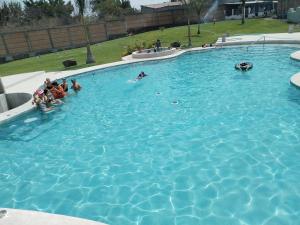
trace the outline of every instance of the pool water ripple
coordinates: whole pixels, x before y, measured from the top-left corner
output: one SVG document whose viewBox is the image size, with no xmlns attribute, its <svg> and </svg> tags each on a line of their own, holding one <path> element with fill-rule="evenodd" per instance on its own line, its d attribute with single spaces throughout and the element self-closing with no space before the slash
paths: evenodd
<svg viewBox="0 0 300 225">
<path fill-rule="evenodd" d="M 96 71 L 93 76 L 78 76 L 78 81 L 83 87 L 82 91 L 67 98 L 66 103 L 54 113 L 42 115 L 38 112 L 29 113 L 0 127 L 0 148 L 1 152 L 0 175 L 0 206 L 36 210 L 82 217 L 115 225 L 190 224 L 242 224 L 300 224 L 300 141 L 300 92 L 288 83 L 289 77 L 300 70 L 299 64 L 290 60 L 289 55 L 297 48 L 270 46 L 252 46 L 247 52 L 245 47 L 224 49 L 202 53 L 189 53 L 174 59 L 157 62 L 149 62 Z M 234 70 L 234 64 L 243 60 L 252 61 L 254 68 L 246 73 Z M 129 82 L 142 70 L 150 75 L 137 83 Z"/>
</svg>

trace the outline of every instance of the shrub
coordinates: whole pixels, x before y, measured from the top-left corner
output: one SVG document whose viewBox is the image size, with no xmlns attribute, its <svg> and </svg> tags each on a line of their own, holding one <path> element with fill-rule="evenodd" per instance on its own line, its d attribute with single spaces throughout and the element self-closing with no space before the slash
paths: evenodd
<svg viewBox="0 0 300 225">
<path fill-rule="evenodd" d="M 182 45 L 181 48 L 184 49 L 188 48 L 188 46 L 186 45 Z"/>
<path fill-rule="evenodd" d="M 141 43 L 143 44 L 142 45 L 142 46 L 144 50 L 147 46 L 147 43 L 145 41 Z"/>
<path fill-rule="evenodd" d="M 134 48 L 133 48 L 129 45 L 127 46 L 126 47 L 126 48 L 122 55 L 122 56 L 126 56 L 132 54 L 134 52 Z"/>
<path fill-rule="evenodd" d="M 142 47 L 141 43 L 138 41 L 136 41 L 135 44 L 135 48 L 137 51 L 141 51 Z"/>
<path fill-rule="evenodd" d="M 159 30 L 163 32 L 165 28 L 164 26 L 160 27 L 159 26 Z"/>
<path fill-rule="evenodd" d="M 169 45 L 174 48 L 179 48 L 181 45 L 181 43 L 177 41 L 175 42 L 173 42 Z"/>
<path fill-rule="evenodd" d="M 147 47 L 147 49 L 149 49 L 153 48 L 154 44 L 153 43 L 149 43 Z"/>
</svg>

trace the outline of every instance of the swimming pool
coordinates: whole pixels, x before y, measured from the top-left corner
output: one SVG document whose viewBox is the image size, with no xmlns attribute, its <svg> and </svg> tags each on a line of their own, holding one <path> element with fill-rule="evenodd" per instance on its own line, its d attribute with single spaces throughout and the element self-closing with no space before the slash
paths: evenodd
<svg viewBox="0 0 300 225">
<path fill-rule="evenodd" d="M 289 78 L 300 69 L 298 62 L 290 60 L 288 55 L 297 49 L 293 47 L 253 46 L 247 52 L 245 47 L 220 49 L 203 53 L 189 53 L 173 59 L 158 62 L 142 63 L 97 71 L 77 78 L 83 89 L 77 95 L 71 94 L 65 101 L 64 105 L 51 114 L 30 113 L 6 124 L 0 126 L 0 206 L 5 207 L 38 210 L 93 219 L 113 225 L 193 224 L 300 224 L 300 206 L 300 91 L 289 84 Z M 234 70 L 234 65 L 242 60 L 251 61 L 255 67 L 246 73 Z M 137 83 L 129 82 L 142 70 L 150 75 Z"/>
</svg>

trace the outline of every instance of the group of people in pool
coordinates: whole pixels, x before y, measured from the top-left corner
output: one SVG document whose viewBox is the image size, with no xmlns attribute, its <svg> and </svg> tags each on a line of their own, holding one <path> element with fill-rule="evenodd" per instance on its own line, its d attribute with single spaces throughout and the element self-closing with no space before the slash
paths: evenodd
<svg viewBox="0 0 300 225">
<path fill-rule="evenodd" d="M 54 106 L 60 105 L 64 102 L 60 99 L 62 99 L 67 96 L 67 94 L 69 90 L 67 81 L 64 77 L 61 84 L 59 84 L 57 80 L 52 82 L 49 78 L 47 78 L 44 83 L 44 87 L 37 90 L 35 92 L 33 95 L 33 101 L 32 103 L 36 105 L 41 111 L 46 112 L 52 111 Z M 80 91 L 81 87 L 79 83 L 74 79 L 70 81 L 72 82 L 72 84 L 71 89 L 72 89 L 76 92 Z"/>
</svg>

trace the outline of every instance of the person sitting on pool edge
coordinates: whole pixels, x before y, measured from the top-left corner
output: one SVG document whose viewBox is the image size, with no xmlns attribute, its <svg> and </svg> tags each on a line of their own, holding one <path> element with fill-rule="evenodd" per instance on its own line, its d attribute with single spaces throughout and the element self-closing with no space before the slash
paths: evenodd
<svg viewBox="0 0 300 225">
<path fill-rule="evenodd" d="M 52 83 L 50 79 L 51 78 L 46 78 L 46 80 L 44 82 L 44 87 L 50 89 L 52 85 Z"/>
<path fill-rule="evenodd" d="M 36 104 L 36 106 L 43 112 L 48 112 L 54 109 L 50 106 L 47 106 L 47 102 L 48 100 L 46 95 L 45 97 L 44 91 L 40 89 L 41 90 L 37 90 L 33 95 L 33 102 L 31 103 Z"/>
<path fill-rule="evenodd" d="M 71 88 L 76 92 L 82 89 L 81 88 L 81 87 L 78 82 L 74 79 L 72 81 L 71 79 L 72 85 L 72 87 Z"/>
<path fill-rule="evenodd" d="M 140 80 L 145 77 L 147 76 L 143 71 L 137 76 L 136 80 Z"/>
</svg>

